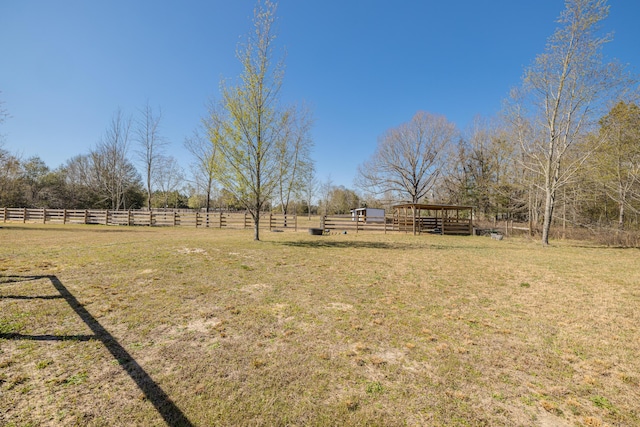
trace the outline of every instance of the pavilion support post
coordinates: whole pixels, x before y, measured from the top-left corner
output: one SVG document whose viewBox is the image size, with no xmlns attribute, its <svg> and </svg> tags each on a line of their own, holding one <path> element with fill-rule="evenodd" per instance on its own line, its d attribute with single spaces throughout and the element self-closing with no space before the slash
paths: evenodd
<svg viewBox="0 0 640 427">
<path fill-rule="evenodd" d="M 470 209 L 469 212 L 469 235 L 473 235 L 473 209 Z"/>
<path fill-rule="evenodd" d="M 413 231 L 413 235 L 416 235 L 416 219 L 415 212 L 416 214 L 415 206 L 412 206 L 412 210 L 411 208 L 412 214 L 412 221 Z"/>
</svg>

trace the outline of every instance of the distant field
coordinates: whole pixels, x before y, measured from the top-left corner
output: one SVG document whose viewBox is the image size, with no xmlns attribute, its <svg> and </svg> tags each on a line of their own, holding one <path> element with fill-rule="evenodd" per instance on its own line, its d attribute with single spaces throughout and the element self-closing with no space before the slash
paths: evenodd
<svg viewBox="0 0 640 427">
<path fill-rule="evenodd" d="M 368 233 L 310 236 L 306 232 L 262 233 L 263 242 L 252 242 L 252 232 L 211 229 L 0 224 L 0 425 L 90 425 L 301 426 L 305 425 L 598 426 L 640 426 L 640 250 L 599 248 L 580 242 L 555 242 L 551 248 L 520 238 L 497 241 L 488 238 Z"/>
</svg>

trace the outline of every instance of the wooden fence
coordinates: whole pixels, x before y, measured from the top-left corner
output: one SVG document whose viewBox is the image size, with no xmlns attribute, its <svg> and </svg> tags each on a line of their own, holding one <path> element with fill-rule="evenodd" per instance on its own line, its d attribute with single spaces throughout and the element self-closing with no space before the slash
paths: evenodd
<svg viewBox="0 0 640 427">
<path fill-rule="evenodd" d="M 461 218 L 423 217 L 415 218 L 416 224 L 416 232 L 421 233 L 456 235 L 471 235 L 473 231 L 471 220 Z M 395 231 L 409 232 L 413 232 L 413 218 L 397 217 L 393 219 L 393 224 L 391 228 Z"/>
<path fill-rule="evenodd" d="M 357 233 L 361 231 L 376 231 L 383 232 L 392 231 L 392 227 L 391 218 L 385 218 L 383 221 L 379 220 L 375 222 L 368 222 L 360 220 L 356 221 L 350 213 L 346 215 L 326 215 L 322 217 L 320 226 L 323 230 L 338 231 L 349 231 Z"/>
<path fill-rule="evenodd" d="M 389 216 L 385 217 L 384 221 L 374 222 L 355 221 L 351 215 L 331 215 L 322 217 L 320 226 L 323 230 L 336 231 L 349 231 L 357 233 L 361 231 L 396 232 L 413 232 L 413 218 L 406 219 L 401 217 L 393 217 Z M 455 235 L 472 235 L 472 228 L 470 219 L 433 217 L 416 218 L 416 229 L 418 233 L 425 233 Z"/>
<path fill-rule="evenodd" d="M 250 214 L 241 212 L 225 212 L 169 211 L 127 210 L 86 210 L 50 209 L 0 208 L 0 221 L 4 223 L 10 222 L 52 224 L 93 224 L 131 226 L 181 226 L 201 228 L 215 228 L 248 229 L 253 228 L 253 220 Z M 297 216 L 268 213 L 262 213 L 260 219 L 260 229 L 297 231 Z"/>
</svg>

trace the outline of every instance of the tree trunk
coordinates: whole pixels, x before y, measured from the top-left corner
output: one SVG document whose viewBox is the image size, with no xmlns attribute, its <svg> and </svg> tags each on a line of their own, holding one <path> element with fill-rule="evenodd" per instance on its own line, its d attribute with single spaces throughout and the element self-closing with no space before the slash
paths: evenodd
<svg viewBox="0 0 640 427">
<path fill-rule="evenodd" d="M 533 209 L 533 184 L 531 183 L 529 188 L 528 207 L 528 213 L 529 217 L 528 220 L 529 236 L 532 237 L 533 235 L 533 220 L 534 222 L 533 214 L 534 216 Z"/>
<path fill-rule="evenodd" d="M 256 215 L 254 217 L 254 241 L 258 241 L 260 240 L 259 231 L 260 216 L 260 212 L 258 211 Z"/>
<path fill-rule="evenodd" d="M 150 181 L 151 183 L 151 177 L 150 168 L 148 168 L 147 171 L 147 207 L 150 212 L 151 210 L 151 195 L 152 197 L 151 190 L 151 186 Z"/>
<path fill-rule="evenodd" d="M 542 238 L 542 242 L 545 246 L 549 245 L 549 235 L 553 212 L 555 199 L 555 190 L 551 188 L 547 188 L 545 191 L 545 207 L 543 223 Z"/>
<path fill-rule="evenodd" d="M 626 192 L 622 184 L 620 182 L 619 187 L 619 206 L 618 225 L 618 229 L 623 230 L 624 228 L 624 218 L 625 212 L 624 208 L 626 200 Z"/>
<path fill-rule="evenodd" d="M 618 228 L 621 230 L 625 229 L 624 228 L 624 217 L 625 213 L 624 208 L 624 202 L 622 199 L 619 205 L 619 211 Z"/>
</svg>

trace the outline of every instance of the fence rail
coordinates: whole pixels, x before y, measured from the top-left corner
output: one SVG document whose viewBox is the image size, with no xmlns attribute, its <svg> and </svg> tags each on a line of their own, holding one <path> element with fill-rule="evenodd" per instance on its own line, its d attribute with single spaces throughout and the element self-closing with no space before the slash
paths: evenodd
<svg viewBox="0 0 640 427">
<path fill-rule="evenodd" d="M 347 231 L 358 232 L 363 231 L 398 232 L 412 232 L 414 225 L 413 218 L 409 218 L 386 216 L 383 221 L 382 218 L 378 218 L 374 221 L 369 222 L 365 221 L 357 221 L 350 215 L 328 215 L 322 217 L 320 226 L 323 230 L 336 231 Z M 451 235 L 472 235 L 472 227 L 469 219 L 433 217 L 416 218 L 416 231 L 422 233 L 444 234 Z"/>
<path fill-rule="evenodd" d="M 448 235 L 472 235 L 472 222 L 468 219 L 459 218 L 425 217 L 420 217 L 415 219 L 415 223 L 416 231 L 420 233 L 445 234 Z M 393 217 L 393 231 L 413 232 L 414 224 L 413 218 Z"/>
<path fill-rule="evenodd" d="M 320 227 L 325 230 L 351 231 L 356 233 L 360 231 L 379 231 L 383 232 L 392 231 L 391 218 L 384 218 L 384 219 L 376 217 L 375 221 L 370 221 L 354 220 L 353 216 L 348 214 L 349 215 L 327 215 L 322 217 Z"/>
<path fill-rule="evenodd" d="M 4 223 L 10 222 L 52 224 L 92 224 L 130 226 L 180 226 L 202 228 L 217 228 L 252 229 L 254 224 L 250 214 L 239 212 L 219 212 L 124 210 L 82 210 L 60 209 L 0 208 L 0 221 Z M 268 213 L 263 213 L 260 217 L 260 229 L 297 231 L 297 216 Z"/>
</svg>

